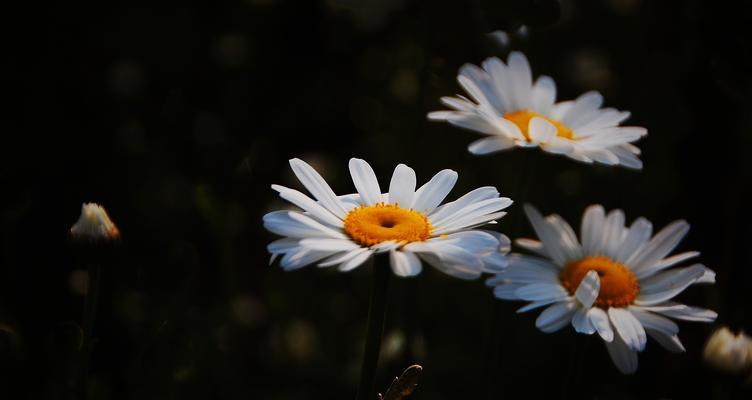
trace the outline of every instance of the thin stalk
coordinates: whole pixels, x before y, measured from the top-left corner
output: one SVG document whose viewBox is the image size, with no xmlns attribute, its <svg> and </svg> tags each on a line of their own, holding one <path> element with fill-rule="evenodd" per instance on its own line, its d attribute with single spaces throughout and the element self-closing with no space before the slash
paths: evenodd
<svg viewBox="0 0 752 400">
<path fill-rule="evenodd" d="M 374 390 L 374 382 L 379 356 L 386 313 L 386 304 L 388 284 L 390 272 L 387 262 L 377 262 L 374 259 L 373 268 L 373 273 L 369 307 L 367 333 L 360 379 L 356 397 L 356 400 L 373 400 L 376 398 Z M 381 258 L 385 261 L 387 258 Z"/>
<path fill-rule="evenodd" d="M 101 278 L 101 265 L 97 263 L 90 266 L 89 271 L 89 285 L 85 300 L 82 323 L 83 327 L 83 338 L 80 355 L 79 388 L 81 399 L 86 400 L 88 393 L 88 375 L 93 347 L 93 331 Z"/>
<path fill-rule="evenodd" d="M 530 149 L 523 149 L 517 166 L 519 173 L 519 178 L 515 185 L 516 190 L 510 196 L 514 201 L 514 208 L 509 216 L 510 220 L 509 230 L 501 230 L 513 240 L 520 237 L 525 220 L 522 207 L 528 200 L 529 192 L 535 177 L 536 160 Z M 502 332 L 500 322 L 502 308 L 501 301 L 491 295 L 491 320 L 487 332 L 485 357 L 484 364 L 486 391 L 489 399 L 496 399 L 499 376 L 497 371 L 502 353 L 500 336 Z"/>
</svg>

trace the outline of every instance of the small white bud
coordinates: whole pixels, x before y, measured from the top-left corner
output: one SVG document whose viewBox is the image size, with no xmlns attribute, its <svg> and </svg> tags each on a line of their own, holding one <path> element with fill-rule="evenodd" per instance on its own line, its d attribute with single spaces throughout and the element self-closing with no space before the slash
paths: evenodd
<svg viewBox="0 0 752 400">
<path fill-rule="evenodd" d="M 76 223 L 71 227 L 70 232 L 72 236 L 79 238 L 91 240 L 109 240 L 118 239 L 120 236 L 119 230 L 110 219 L 104 208 L 95 203 L 83 203 L 82 208 L 81 215 Z"/>
<path fill-rule="evenodd" d="M 724 371 L 737 373 L 742 372 L 752 367 L 752 339 L 742 332 L 735 335 L 726 327 L 721 327 L 712 334 L 708 340 L 705 346 L 703 355 L 706 362 L 714 367 Z"/>
</svg>

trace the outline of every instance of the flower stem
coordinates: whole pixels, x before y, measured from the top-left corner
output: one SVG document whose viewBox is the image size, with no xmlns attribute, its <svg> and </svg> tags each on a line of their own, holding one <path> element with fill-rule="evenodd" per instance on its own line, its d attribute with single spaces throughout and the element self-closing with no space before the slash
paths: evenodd
<svg viewBox="0 0 752 400">
<path fill-rule="evenodd" d="M 506 341 L 501 339 L 505 332 L 500 322 L 506 313 L 505 305 L 494 296 L 490 296 L 491 306 L 491 317 L 487 331 L 484 362 L 486 392 L 489 400 L 498 399 L 497 390 L 499 386 L 499 363 L 502 357 L 501 343 Z M 520 154 L 517 164 L 512 166 L 521 171 L 514 186 L 516 190 L 512 194 L 515 207 L 510 215 L 510 224 L 507 233 L 511 238 L 521 237 L 525 220 L 522 207 L 528 200 L 530 190 L 535 178 L 536 161 L 535 155 L 530 148 Z"/>
<path fill-rule="evenodd" d="M 390 270 L 386 262 L 381 263 L 373 262 L 373 273 L 369 307 L 368 316 L 368 322 L 365 346 L 359 386 L 357 391 L 356 400 L 372 400 L 376 399 L 374 391 L 374 381 L 381 345 L 381 341 L 386 313 L 386 304 L 388 284 Z"/>
<path fill-rule="evenodd" d="M 80 355 L 79 388 L 81 399 L 86 400 L 88 393 L 88 375 L 93 347 L 93 331 L 97 305 L 101 275 L 101 264 L 95 263 L 89 267 L 89 285 L 85 300 L 82 323 L 83 327 L 83 338 Z"/>
</svg>

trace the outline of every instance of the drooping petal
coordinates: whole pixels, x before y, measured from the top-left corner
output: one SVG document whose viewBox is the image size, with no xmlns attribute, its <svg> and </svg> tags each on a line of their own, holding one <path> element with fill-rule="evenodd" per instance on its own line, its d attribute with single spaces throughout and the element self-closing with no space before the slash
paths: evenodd
<svg viewBox="0 0 752 400">
<path fill-rule="evenodd" d="M 606 342 L 606 347 L 611 358 L 618 370 L 624 374 L 631 374 L 637 371 L 638 361 L 637 352 L 636 352 L 629 348 L 619 336 L 620 335 L 615 335 L 613 341 L 609 342 Z"/>
<path fill-rule="evenodd" d="M 419 258 L 415 254 L 405 251 L 391 250 L 390 253 L 390 261 L 392 270 L 396 275 L 404 277 L 415 276 L 421 272 L 422 268 Z"/>
<path fill-rule="evenodd" d="M 609 317 L 611 322 L 621 338 L 628 347 L 634 351 L 640 351 L 644 350 L 647 338 L 644 328 L 631 312 L 622 308 L 611 307 L 608 311 Z"/>
</svg>

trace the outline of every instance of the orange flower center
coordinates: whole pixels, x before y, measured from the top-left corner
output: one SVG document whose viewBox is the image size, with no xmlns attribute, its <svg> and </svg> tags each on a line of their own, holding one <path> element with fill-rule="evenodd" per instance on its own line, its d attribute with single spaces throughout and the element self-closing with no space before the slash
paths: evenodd
<svg viewBox="0 0 752 400">
<path fill-rule="evenodd" d="M 574 137 L 574 132 L 559 121 L 547 117 L 541 114 L 525 110 L 521 110 L 519 111 L 507 112 L 502 116 L 507 120 L 513 122 L 521 131 L 527 140 L 532 141 L 528 131 L 528 129 L 530 120 L 535 117 L 539 117 L 544 119 L 556 127 L 556 132 L 557 136 L 572 140 Z"/>
<path fill-rule="evenodd" d="M 402 208 L 395 204 L 378 203 L 374 205 L 357 207 L 348 213 L 344 221 L 344 231 L 356 242 L 365 246 L 370 246 L 387 241 L 408 242 L 424 241 L 430 238 L 431 226 L 426 216 L 419 212 L 414 210 Z"/>
<path fill-rule="evenodd" d="M 568 264 L 561 270 L 560 277 L 562 284 L 570 293 L 574 294 L 586 274 L 592 270 L 598 273 L 600 281 L 600 292 L 593 305 L 603 308 L 614 307 L 624 307 L 632 304 L 639 291 L 638 281 L 630 270 L 624 265 L 604 256 L 589 256 Z"/>
</svg>

